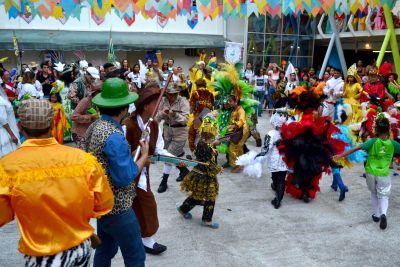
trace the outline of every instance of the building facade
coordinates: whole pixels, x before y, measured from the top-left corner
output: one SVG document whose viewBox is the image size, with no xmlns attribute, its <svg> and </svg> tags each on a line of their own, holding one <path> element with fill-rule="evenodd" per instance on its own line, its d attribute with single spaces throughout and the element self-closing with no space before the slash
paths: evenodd
<svg viewBox="0 0 400 267">
<path fill-rule="evenodd" d="M 290 15 L 281 17 L 271 17 L 270 15 L 262 16 L 258 16 L 253 15 L 248 18 L 247 23 L 247 61 L 256 67 L 265 66 L 271 63 L 276 63 L 283 66 L 282 61 L 290 62 L 294 65 L 302 68 L 312 66 L 313 62 L 313 52 L 316 26 L 315 19 L 304 13 L 303 15 L 296 17 Z"/>
</svg>

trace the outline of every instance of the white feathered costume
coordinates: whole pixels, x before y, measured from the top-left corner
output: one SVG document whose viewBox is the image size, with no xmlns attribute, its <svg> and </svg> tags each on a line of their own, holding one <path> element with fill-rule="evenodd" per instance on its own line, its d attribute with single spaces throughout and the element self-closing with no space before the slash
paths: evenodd
<svg viewBox="0 0 400 267">
<path fill-rule="evenodd" d="M 254 151 L 251 151 L 239 157 L 236 162 L 237 165 L 244 166 L 243 173 L 251 177 L 259 178 L 262 176 L 263 166 L 266 162 L 269 172 L 287 171 L 288 169 L 287 165 L 283 160 L 283 156 L 279 152 L 278 147 L 281 137 L 280 129 L 287 119 L 287 115 L 277 112 L 271 116 L 270 122 L 274 129 L 268 132 L 264 139 L 264 145 L 260 154 Z"/>
</svg>

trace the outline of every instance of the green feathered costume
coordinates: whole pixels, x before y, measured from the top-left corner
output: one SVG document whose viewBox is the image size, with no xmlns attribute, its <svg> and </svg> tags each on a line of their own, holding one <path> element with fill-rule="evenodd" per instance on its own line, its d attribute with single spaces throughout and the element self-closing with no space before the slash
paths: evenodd
<svg viewBox="0 0 400 267">
<path fill-rule="evenodd" d="M 228 102 L 228 97 L 231 95 L 235 95 L 240 97 L 240 105 L 245 111 L 247 123 L 251 127 L 253 124 L 251 117 L 259 103 L 251 97 L 254 91 L 254 87 L 252 85 L 240 80 L 239 75 L 242 64 L 238 64 L 234 65 L 230 64 L 222 64 L 222 70 L 217 73 L 215 77 L 215 90 L 218 92 L 217 101 L 220 107 L 218 113 L 219 137 L 223 138 L 228 130 L 231 113 L 231 110 L 225 106 Z M 228 143 L 224 143 L 217 147 L 220 153 L 228 153 Z"/>
</svg>

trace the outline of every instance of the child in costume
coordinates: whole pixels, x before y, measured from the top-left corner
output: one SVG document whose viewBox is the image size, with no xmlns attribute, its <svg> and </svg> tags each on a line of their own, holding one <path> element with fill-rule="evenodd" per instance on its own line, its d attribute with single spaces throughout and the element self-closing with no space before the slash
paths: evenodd
<svg viewBox="0 0 400 267">
<path fill-rule="evenodd" d="M 276 197 L 271 202 L 275 209 L 279 209 L 284 193 L 286 176 L 288 168 L 283 158 L 278 149 L 281 139 L 281 130 L 282 126 L 287 120 L 287 115 L 282 112 L 275 112 L 271 117 L 270 122 L 274 129 L 268 132 L 264 139 L 264 146 L 261 153 L 257 154 L 255 151 L 251 151 L 239 157 L 235 164 L 245 167 L 243 171 L 248 176 L 260 178 L 262 175 L 262 167 L 266 162 L 271 173 L 272 182 L 271 187 L 276 192 Z"/>
<path fill-rule="evenodd" d="M 337 113 L 336 127 L 339 128 L 340 132 L 334 134 L 333 137 L 342 140 L 346 145 L 343 151 L 347 151 L 354 147 L 355 147 L 357 138 L 352 131 L 349 126 L 345 125 L 349 114 L 351 114 L 351 106 L 348 104 L 343 104 L 338 107 Z M 341 167 L 352 167 L 352 163 L 357 163 L 364 162 L 367 154 L 363 151 L 358 151 L 346 159 L 341 160 L 337 166 L 332 166 L 333 181 L 331 187 L 336 192 L 339 186 L 340 192 L 339 201 L 343 201 L 345 198 L 345 193 L 348 192 L 348 188 L 344 183 L 341 176 Z"/>
<path fill-rule="evenodd" d="M 373 211 L 372 218 L 374 222 L 380 222 L 380 227 L 383 231 L 387 226 L 387 211 L 389 203 L 389 198 L 391 187 L 391 179 L 389 173 L 389 169 L 394 153 L 400 153 L 400 143 L 390 139 L 390 120 L 380 113 L 375 121 L 375 134 L 376 138 L 372 138 L 362 144 L 355 147 L 341 154 L 335 156 L 332 158 L 336 161 L 343 157 L 345 157 L 361 149 L 368 151 L 368 156 L 365 168 L 367 186 L 371 193 L 371 200 Z"/>
<path fill-rule="evenodd" d="M 259 103 L 256 100 L 252 99 L 252 93 L 255 91 L 253 86 L 239 79 L 239 74 L 238 70 L 242 66 L 239 64 L 221 64 L 222 69 L 216 74 L 215 81 L 216 79 L 215 88 L 218 93 L 217 99 L 220 104 L 218 118 L 219 137 L 223 138 L 227 134 L 232 134 L 228 143 L 224 143 L 217 148 L 220 153 L 226 153 L 228 156 L 228 164 L 224 164 L 224 167 L 233 167 L 232 172 L 241 172 L 240 166 L 236 166 L 235 162 L 238 156 L 242 155 L 244 150 L 244 144 L 249 136 L 250 134 L 250 128 L 254 126 L 251 117 Z"/>
<path fill-rule="evenodd" d="M 190 210 L 194 208 L 197 205 L 204 205 L 204 207 L 201 225 L 215 229 L 219 227 L 218 223 L 212 222 L 212 218 L 216 199 L 218 195 L 219 187 L 217 176 L 218 173 L 222 172 L 222 167 L 218 165 L 216 158 L 218 153 L 215 146 L 219 144 L 219 141 L 213 141 L 217 133 L 217 127 L 216 120 L 207 116 L 203 121 L 200 130 L 200 139 L 195 151 L 196 160 L 208 164 L 206 165 L 200 164 L 194 167 L 192 171 L 186 176 L 182 182 L 181 187 L 182 191 L 190 193 L 190 196 L 185 200 L 181 206 L 176 208 L 185 219 L 191 219 L 192 217 Z"/>
<path fill-rule="evenodd" d="M 314 199 L 319 188 L 319 182 L 323 172 L 330 173 L 330 168 L 333 164 L 331 157 L 339 151 L 343 151 L 345 144 L 343 141 L 332 137 L 332 134 L 339 132 L 339 129 L 333 125 L 329 116 L 321 117 L 318 116 L 318 110 L 323 99 L 319 90 L 307 90 L 302 87 L 297 87 L 291 91 L 292 102 L 297 112 L 300 112 L 299 121 L 282 125 L 282 140 L 279 146 L 280 152 L 284 154 L 284 159 L 289 168 L 294 172 L 287 174 L 286 191 L 294 197 L 302 200 L 308 204 L 310 198 Z"/>
<path fill-rule="evenodd" d="M 286 115 L 276 112 L 271 117 L 270 122 L 274 129 L 268 132 L 264 140 L 264 147 L 263 152 L 267 154 L 268 166 L 269 170 L 271 173 L 272 182 L 271 187 L 276 192 L 276 196 L 271 202 L 275 209 L 279 209 L 284 194 L 285 188 L 285 184 L 286 176 L 288 168 L 286 164 L 283 159 L 283 156 L 279 152 L 278 147 L 281 140 L 281 133 L 280 131 L 282 126 L 286 121 L 287 118 Z"/>
<path fill-rule="evenodd" d="M 349 104 L 351 108 L 351 112 L 348 116 L 347 121 L 343 123 L 347 125 L 360 124 L 363 118 L 360 101 L 360 97 L 363 90 L 361 86 L 361 80 L 357 73 L 357 67 L 355 63 L 347 70 L 347 76 L 344 83 L 343 97 L 345 98 L 343 103 Z"/>
<path fill-rule="evenodd" d="M 190 115 L 188 121 L 188 141 L 190 150 L 193 152 L 195 149 L 198 138 L 198 130 L 201 125 L 201 115 L 204 113 L 203 110 L 208 111 L 212 111 L 214 107 L 214 95 L 207 88 L 206 82 L 203 78 L 196 81 L 196 90 L 192 92 L 189 100 L 190 110 Z"/>
<path fill-rule="evenodd" d="M 49 100 L 51 103 L 54 110 L 53 126 L 52 130 L 52 134 L 55 139 L 61 144 L 65 143 L 64 142 L 64 133 L 71 128 L 70 127 L 70 126 L 67 120 L 67 119 L 59 92 L 61 92 L 64 87 L 64 83 L 58 80 L 54 84 L 53 82 L 53 87 L 51 91 L 49 96 Z"/>
</svg>

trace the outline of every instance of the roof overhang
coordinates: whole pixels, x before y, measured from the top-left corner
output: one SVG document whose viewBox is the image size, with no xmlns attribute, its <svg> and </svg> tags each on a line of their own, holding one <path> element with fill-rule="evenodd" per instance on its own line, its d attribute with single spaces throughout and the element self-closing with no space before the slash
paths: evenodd
<svg viewBox="0 0 400 267">
<path fill-rule="evenodd" d="M 110 32 L 90 31 L 70 31 L 60 30 L 56 31 L 52 30 L 15 30 L 19 45 L 21 50 L 54 50 L 73 51 L 80 50 L 84 51 L 103 50 L 107 50 L 109 45 Z M 127 32 L 112 32 L 113 45 L 115 50 L 149 49 L 166 48 L 223 48 L 225 45 L 223 35 L 186 34 L 172 33 Z M 13 30 L 0 30 L 0 49 L 7 50 L 13 50 L 12 38 L 13 34 Z"/>
</svg>

